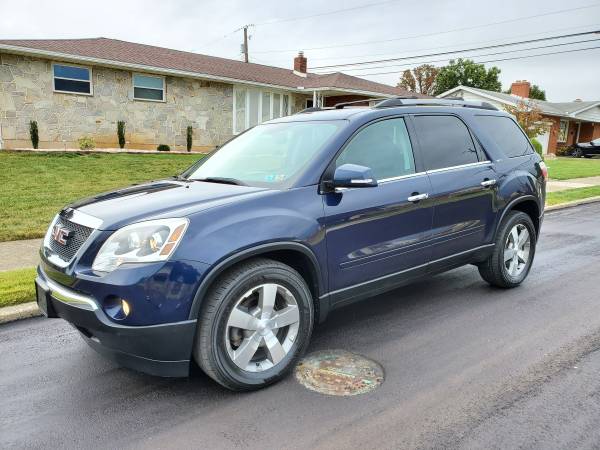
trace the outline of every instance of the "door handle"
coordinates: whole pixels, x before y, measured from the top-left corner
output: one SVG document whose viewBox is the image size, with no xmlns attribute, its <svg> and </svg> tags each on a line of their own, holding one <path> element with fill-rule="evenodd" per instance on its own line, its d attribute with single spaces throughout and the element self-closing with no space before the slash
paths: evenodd
<svg viewBox="0 0 600 450">
<path fill-rule="evenodd" d="M 495 179 L 487 180 L 487 179 L 481 182 L 481 186 L 486 187 L 490 187 L 495 185 L 496 184 L 496 180 Z"/>
<path fill-rule="evenodd" d="M 425 199 L 429 198 L 429 194 L 428 193 L 424 193 L 422 194 L 416 194 L 412 195 L 407 198 L 408 201 L 411 202 L 415 203 Z"/>
</svg>

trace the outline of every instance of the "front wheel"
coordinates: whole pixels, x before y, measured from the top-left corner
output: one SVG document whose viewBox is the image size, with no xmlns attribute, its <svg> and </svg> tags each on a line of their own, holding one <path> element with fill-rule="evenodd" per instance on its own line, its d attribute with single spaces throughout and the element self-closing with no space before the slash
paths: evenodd
<svg viewBox="0 0 600 450">
<path fill-rule="evenodd" d="M 194 352 L 195 360 L 208 375 L 225 387 L 234 390 L 249 390 L 261 388 L 280 379 L 292 369 L 305 350 L 310 338 L 314 321 L 314 308 L 311 293 L 300 274 L 287 265 L 272 260 L 260 258 L 240 264 L 227 272 L 217 280 L 204 300 L 199 319 Z"/>
<path fill-rule="evenodd" d="M 536 232 L 531 218 L 525 213 L 518 211 L 511 211 L 504 219 L 500 225 L 496 238 L 494 250 L 488 259 L 478 266 L 480 274 L 485 281 L 494 286 L 505 288 L 511 288 L 520 285 L 527 276 L 531 267 L 535 253 L 536 245 Z"/>
<path fill-rule="evenodd" d="M 582 150 L 579 148 L 575 148 L 572 153 L 572 157 L 577 158 L 581 158 L 583 154 Z"/>
</svg>

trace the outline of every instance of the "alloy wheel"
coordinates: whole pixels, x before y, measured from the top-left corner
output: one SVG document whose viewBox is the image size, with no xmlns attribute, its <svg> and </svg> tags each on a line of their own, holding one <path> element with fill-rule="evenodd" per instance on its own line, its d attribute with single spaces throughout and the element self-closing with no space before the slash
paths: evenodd
<svg viewBox="0 0 600 450">
<path fill-rule="evenodd" d="M 297 337 L 298 333 L 300 318 L 298 303 L 292 293 L 285 287 L 279 284 L 267 283 L 255 287 L 249 290 L 240 297 L 231 311 L 228 318 L 225 333 L 225 343 L 228 354 L 234 364 L 244 371 L 253 372 L 261 372 L 273 367 L 283 360 L 290 351 Z"/>
<path fill-rule="evenodd" d="M 526 226 L 522 224 L 516 224 L 508 234 L 505 245 L 503 259 L 506 272 L 512 277 L 518 277 L 526 268 L 529 260 L 530 254 L 531 241 L 530 234 Z"/>
</svg>

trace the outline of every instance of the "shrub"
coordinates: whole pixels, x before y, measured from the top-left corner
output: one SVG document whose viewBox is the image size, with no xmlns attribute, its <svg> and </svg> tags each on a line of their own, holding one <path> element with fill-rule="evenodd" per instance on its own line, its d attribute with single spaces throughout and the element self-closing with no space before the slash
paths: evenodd
<svg viewBox="0 0 600 450">
<path fill-rule="evenodd" d="M 536 139 L 534 138 L 530 140 L 536 152 L 543 158 L 543 153 L 542 144 Z"/>
<path fill-rule="evenodd" d="M 122 149 L 125 147 L 125 122 L 123 121 L 118 121 L 117 124 L 117 131 L 119 147 Z"/>
<path fill-rule="evenodd" d="M 93 138 L 92 137 L 84 136 L 78 140 L 79 148 L 82 150 L 93 150 L 95 147 L 95 142 Z"/>
<path fill-rule="evenodd" d="M 39 140 L 39 136 L 38 127 L 37 121 L 30 121 L 30 138 L 34 149 L 38 149 Z"/>
<path fill-rule="evenodd" d="M 163 144 L 161 144 L 157 146 L 157 150 L 160 151 L 170 151 L 170 149 L 169 145 Z"/>
<path fill-rule="evenodd" d="M 192 126 L 188 126 L 187 129 L 186 135 L 187 143 L 186 141 L 187 147 L 187 151 L 190 152 L 191 152 L 191 150 L 193 142 L 193 130 Z"/>
</svg>

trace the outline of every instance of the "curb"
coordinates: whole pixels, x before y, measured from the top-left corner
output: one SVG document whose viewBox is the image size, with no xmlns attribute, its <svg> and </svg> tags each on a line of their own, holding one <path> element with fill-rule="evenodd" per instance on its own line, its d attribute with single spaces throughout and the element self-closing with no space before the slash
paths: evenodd
<svg viewBox="0 0 600 450">
<path fill-rule="evenodd" d="M 32 317 L 36 317 L 42 315 L 42 314 L 38 307 L 36 302 L 29 302 L 22 304 L 0 308 L 0 324 L 6 323 L 18 320 Z"/>
<path fill-rule="evenodd" d="M 597 197 L 592 197 L 573 201 L 555 205 L 545 207 L 545 211 L 547 212 L 565 209 L 572 208 L 577 206 L 600 202 L 600 196 L 595 196 Z"/>
</svg>

